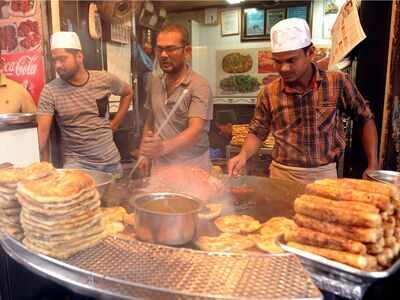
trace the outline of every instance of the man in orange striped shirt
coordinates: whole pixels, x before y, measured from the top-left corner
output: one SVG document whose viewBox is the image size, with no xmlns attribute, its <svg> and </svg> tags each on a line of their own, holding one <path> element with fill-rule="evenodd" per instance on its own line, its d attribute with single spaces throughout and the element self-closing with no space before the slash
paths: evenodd
<svg viewBox="0 0 400 300">
<path fill-rule="evenodd" d="M 254 116 L 249 127 L 249 135 L 238 156 L 231 159 L 228 164 L 229 175 L 236 175 L 245 165 L 247 160 L 256 153 L 270 131 L 276 140 L 272 155 L 273 160 L 270 169 L 271 177 L 281 178 L 304 183 L 310 182 L 320 178 L 337 178 L 336 162 L 345 149 L 345 134 L 342 119 L 343 115 L 348 115 L 357 123 L 362 124 L 362 141 L 368 160 L 368 169 L 376 169 L 378 165 L 377 160 L 377 131 L 372 112 L 367 103 L 348 76 L 342 72 L 330 71 L 326 72 L 319 69 L 312 61 L 315 49 L 311 42 L 309 27 L 303 19 L 292 18 L 281 21 L 271 28 L 271 38 L 272 56 L 280 77 L 265 86 L 259 93 Z"/>
</svg>

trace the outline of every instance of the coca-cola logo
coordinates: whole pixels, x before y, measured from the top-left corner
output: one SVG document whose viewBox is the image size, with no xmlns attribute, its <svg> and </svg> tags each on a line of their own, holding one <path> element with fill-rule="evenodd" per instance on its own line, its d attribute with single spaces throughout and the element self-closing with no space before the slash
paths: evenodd
<svg viewBox="0 0 400 300">
<path fill-rule="evenodd" d="M 30 75 L 35 75 L 38 68 L 38 56 L 31 56 L 26 55 L 22 56 L 17 59 L 10 61 L 5 61 L 3 67 L 3 72 L 7 75 L 25 76 Z"/>
</svg>

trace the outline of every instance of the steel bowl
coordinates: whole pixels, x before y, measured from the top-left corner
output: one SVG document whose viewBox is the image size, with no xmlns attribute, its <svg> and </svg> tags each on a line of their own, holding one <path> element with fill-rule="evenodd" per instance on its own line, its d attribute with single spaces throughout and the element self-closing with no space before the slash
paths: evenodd
<svg viewBox="0 0 400 300">
<path fill-rule="evenodd" d="M 163 192 L 159 193 L 148 193 L 135 195 L 129 200 L 135 211 L 135 229 L 137 237 L 142 240 L 148 242 L 173 246 L 186 244 L 191 241 L 195 237 L 198 219 L 198 214 L 202 206 L 199 200 L 191 196 L 184 194 L 168 192 Z M 176 212 L 156 210 L 148 207 L 149 202 L 164 200 L 173 196 L 177 201 L 186 206 L 183 211 Z"/>
</svg>

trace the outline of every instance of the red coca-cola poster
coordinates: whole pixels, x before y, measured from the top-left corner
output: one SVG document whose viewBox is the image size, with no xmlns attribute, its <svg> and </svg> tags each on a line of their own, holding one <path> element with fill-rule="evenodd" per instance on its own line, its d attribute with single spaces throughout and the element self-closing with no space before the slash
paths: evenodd
<svg viewBox="0 0 400 300">
<path fill-rule="evenodd" d="M 36 0 L 0 0 L 0 47 L 2 56 L 4 63 L 2 72 L 9 78 L 22 84 L 30 93 L 37 104 L 41 90 L 45 84 L 44 61 L 42 43 L 42 34 L 40 5 L 40 1 Z"/>
<path fill-rule="evenodd" d="M 45 83 L 45 77 L 44 70 L 43 57 L 40 51 L 27 51 L 23 52 L 18 52 L 14 54 L 7 54 L 5 62 L 3 68 L 3 72 L 8 78 L 16 81 L 22 84 L 29 92 L 32 96 L 36 103 L 40 95 L 40 93 Z"/>
</svg>

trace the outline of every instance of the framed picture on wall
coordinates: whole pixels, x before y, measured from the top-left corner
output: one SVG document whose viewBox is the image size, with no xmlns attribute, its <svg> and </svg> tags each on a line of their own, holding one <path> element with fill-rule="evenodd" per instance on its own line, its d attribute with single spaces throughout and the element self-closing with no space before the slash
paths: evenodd
<svg viewBox="0 0 400 300">
<path fill-rule="evenodd" d="M 266 29 L 267 37 L 271 36 L 270 35 L 270 31 L 272 27 L 273 26 L 280 21 L 286 18 L 286 9 L 284 8 L 280 8 L 278 9 L 267 9 L 266 18 Z"/>
<path fill-rule="evenodd" d="M 267 36 L 266 31 L 266 13 L 264 8 L 249 7 L 251 8 L 242 8 L 241 39 L 243 41 L 266 40 Z"/>
<path fill-rule="evenodd" d="M 222 36 L 235 35 L 239 34 L 239 22 L 240 18 L 239 17 L 239 12 L 241 12 L 237 9 L 233 9 L 235 10 L 226 10 L 221 12 L 221 34 Z"/>
<path fill-rule="evenodd" d="M 307 21 L 308 19 L 308 13 L 307 15 L 308 10 L 307 6 L 295 6 L 293 7 L 288 7 L 287 10 L 287 18 L 301 18 Z"/>
</svg>

